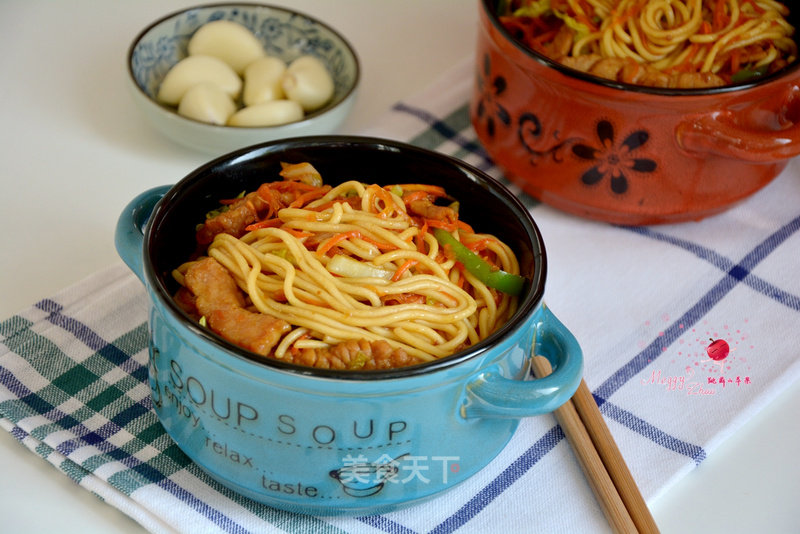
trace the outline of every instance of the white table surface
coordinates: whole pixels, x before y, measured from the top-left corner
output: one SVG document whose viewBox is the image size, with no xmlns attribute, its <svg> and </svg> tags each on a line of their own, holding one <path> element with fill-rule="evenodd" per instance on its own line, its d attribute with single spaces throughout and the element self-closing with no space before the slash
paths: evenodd
<svg viewBox="0 0 800 534">
<path fill-rule="evenodd" d="M 130 40 L 153 19 L 196 2 L 177 0 L 103 1 L 1 0 L 0 11 L 0 320 L 119 260 L 113 247 L 113 230 L 121 208 L 138 193 L 152 186 L 173 183 L 210 158 L 172 143 L 150 129 L 136 111 L 125 84 L 125 59 Z M 800 448 L 800 384 L 793 385 L 712 454 L 706 461 L 650 505 L 657 523 L 664 533 L 705 532 L 800 532 L 800 464 L 796 455 Z M 359 100 L 341 133 L 359 133 L 397 101 L 424 88 L 447 67 L 472 54 L 477 24 L 478 0 L 272 0 L 323 19 L 346 36 L 358 51 L 363 69 Z M 5 532 L 142 533 L 141 526 L 78 486 L 4 432 L 0 432 L 0 529 Z"/>
</svg>

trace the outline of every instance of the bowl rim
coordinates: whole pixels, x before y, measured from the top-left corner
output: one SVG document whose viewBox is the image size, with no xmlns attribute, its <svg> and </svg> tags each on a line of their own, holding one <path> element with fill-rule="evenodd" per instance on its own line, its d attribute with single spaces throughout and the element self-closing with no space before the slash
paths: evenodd
<svg viewBox="0 0 800 534">
<path fill-rule="evenodd" d="M 370 381 L 409 378 L 449 369 L 479 356 L 510 336 L 532 317 L 543 301 L 547 271 L 547 262 L 545 246 L 541 231 L 529 211 L 516 196 L 501 183 L 487 173 L 455 157 L 399 141 L 376 137 L 349 135 L 320 135 L 295 137 L 269 141 L 236 150 L 218 157 L 193 170 L 170 188 L 156 205 L 149 217 L 144 231 L 143 254 L 143 270 L 151 298 L 157 297 L 171 317 L 200 338 L 241 361 L 258 367 L 299 376 L 350 381 Z M 525 291 L 512 318 L 485 339 L 461 351 L 440 359 L 399 368 L 358 371 L 316 368 L 290 363 L 259 355 L 226 340 L 209 329 L 201 327 L 183 310 L 177 305 L 156 271 L 150 252 L 155 222 L 163 217 L 163 213 L 179 194 L 210 169 L 227 162 L 242 160 L 259 152 L 284 150 L 294 148 L 311 148 L 315 146 L 338 146 L 346 147 L 366 147 L 373 150 L 400 151 L 451 165 L 474 176 L 493 189 L 501 199 L 519 213 L 526 237 L 533 245 L 531 260 L 534 268 L 533 279 L 526 284 Z"/>
<path fill-rule="evenodd" d="M 587 73 L 564 65 L 526 46 L 513 37 L 505 28 L 494 11 L 496 0 L 480 0 L 482 11 L 493 26 L 511 44 L 522 53 L 542 65 L 553 69 L 568 77 L 611 89 L 628 92 L 655 95 L 676 97 L 685 97 L 705 95 L 716 95 L 726 93 L 742 91 L 766 84 L 787 76 L 800 69 L 800 57 L 792 63 L 773 73 L 753 81 L 740 82 L 719 87 L 705 88 L 659 88 L 614 81 Z"/>
<path fill-rule="evenodd" d="M 141 94 L 147 102 L 156 108 L 181 121 L 214 131 L 220 132 L 231 131 L 276 132 L 285 127 L 301 125 L 309 121 L 333 111 L 346 104 L 352 97 L 360 84 L 361 76 L 361 65 L 357 51 L 347 38 L 332 26 L 316 17 L 292 8 L 267 3 L 251 2 L 213 2 L 211 3 L 194 5 L 173 11 L 160 17 L 150 23 L 137 33 L 128 48 L 126 56 L 126 69 L 129 80 L 137 92 Z M 133 54 L 135 49 L 143 37 L 155 27 L 175 17 L 196 9 L 216 8 L 214 7 L 266 8 L 300 16 L 324 28 L 339 39 L 352 57 L 355 69 L 353 82 L 338 102 L 304 114 L 303 119 L 287 123 L 270 126 L 234 126 L 213 124 L 193 119 L 180 115 L 177 111 L 156 101 L 141 88 L 134 77 L 132 66 Z"/>
</svg>

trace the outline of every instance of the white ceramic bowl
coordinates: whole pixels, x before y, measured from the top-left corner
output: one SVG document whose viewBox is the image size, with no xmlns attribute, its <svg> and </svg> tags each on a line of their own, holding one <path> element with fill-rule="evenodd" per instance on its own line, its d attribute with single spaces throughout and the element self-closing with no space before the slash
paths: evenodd
<svg viewBox="0 0 800 534">
<path fill-rule="evenodd" d="M 167 15 L 148 26 L 133 40 L 128 53 L 128 67 L 130 87 L 134 100 L 148 121 L 166 136 L 185 146 L 217 155 L 257 143 L 291 137 L 334 133 L 350 111 L 355 99 L 360 76 L 359 62 L 355 51 L 343 37 L 329 26 L 309 16 L 289 9 L 263 4 L 243 4 L 224 3 L 196 6 Z M 178 114 L 176 108 L 159 104 L 155 98 L 162 80 L 170 68 L 187 55 L 187 45 L 194 32 L 205 23 L 219 19 L 230 20 L 243 24 L 263 43 L 267 54 L 277 56 L 288 62 L 301 55 L 307 54 L 315 56 L 324 62 L 334 79 L 334 96 L 326 106 L 305 116 L 302 120 L 284 125 L 268 127 L 237 127 L 213 125 L 186 118 Z"/>
</svg>

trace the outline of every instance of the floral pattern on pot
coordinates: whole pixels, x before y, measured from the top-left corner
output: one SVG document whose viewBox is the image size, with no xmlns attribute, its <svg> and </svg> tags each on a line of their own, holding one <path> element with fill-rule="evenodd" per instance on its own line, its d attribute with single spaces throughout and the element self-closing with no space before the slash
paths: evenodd
<svg viewBox="0 0 800 534">
<path fill-rule="evenodd" d="M 684 89 L 639 87 L 600 78 L 557 63 L 521 44 L 496 15 L 498 0 L 481 0 L 468 115 L 478 141 L 505 178 L 534 198 L 564 212 L 597 221 L 634 226 L 695 221 L 721 213 L 769 184 L 800 151 L 800 62 L 759 81 L 727 87 L 704 89 Z"/>
<path fill-rule="evenodd" d="M 490 56 L 486 55 L 482 63 L 482 72 L 478 72 L 477 81 L 480 93 L 476 111 L 477 117 L 485 122 L 487 134 L 493 139 L 497 133 L 498 123 L 510 128 L 516 124 L 518 140 L 531 156 L 530 164 L 534 166 L 539 158 L 549 155 L 555 163 L 563 162 L 569 147 L 575 157 L 588 162 L 591 166 L 577 178 L 586 186 L 596 186 L 608 176 L 611 190 L 615 195 L 622 195 L 628 191 L 630 173 L 654 173 L 658 164 L 652 159 L 634 154 L 644 147 L 650 137 L 648 131 L 641 129 L 630 132 L 618 146 L 615 142 L 615 132 L 613 124 L 605 119 L 598 120 L 596 134 L 599 146 L 592 145 L 590 141 L 576 137 L 560 140 L 557 130 L 552 133 L 552 144 L 543 150 L 533 148 L 539 145 L 546 130 L 537 114 L 531 111 L 523 112 L 515 121 L 501 101 L 508 87 L 507 79 L 501 75 L 492 76 Z"/>
<path fill-rule="evenodd" d="M 499 99 L 507 87 L 506 79 L 502 76 L 497 76 L 490 80 L 490 58 L 486 56 L 483 63 L 483 77 L 479 73 L 477 81 L 482 94 L 478 102 L 477 110 L 477 114 L 481 119 L 485 119 L 487 131 L 490 136 L 494 137 L 496 131 L 495 118 L 506 126 L 511 126 L 511 118 L 505 107 L 499 103 Z"/>
<path fill-rule="evenodd" d="M 608 175 L 611 189 L 615 194 L 624 194 L 628 189 L 628 178 L 627 171 L 632 171 L 640 173 L 653 173 L 658 166 L 654 160 L 647 158 L 637 158 L 632 153 L 643 146 L 649 140 L 649 133 L 644 130 L 637 130 L 629 134 L 619 145 L 615 145 L 615 132 L 612 124 L 606 120 L 602 120 L 597 123 L 596 133 L 601 146 L 597 148 L 583 143 L 577 143 L 572 146 L 572 153 L 579 158 L 596 163 L 581 176 L 581 181 L 586 185 L 596 185 Z"/>
</svg>

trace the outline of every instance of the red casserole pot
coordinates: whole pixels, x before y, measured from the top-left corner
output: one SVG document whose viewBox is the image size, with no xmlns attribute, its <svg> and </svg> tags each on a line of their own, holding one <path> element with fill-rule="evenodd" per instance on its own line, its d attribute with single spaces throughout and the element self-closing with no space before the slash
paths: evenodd
<svg viewBox="0 0 800 534">
<path fill-rule="evenodd" d="M 709 89 L 660 89 L 613 82 L 566 67 L 532 51 L 512 38 L 495 16 L 495 0 L 481 0 L 477 47 L 476 82 L 470 108 L 471 121 L 484 148 L 509 179 L 531 195 L 561 210 L 588 218 L 625 225 L 643 225 L 697 220 L 720 212 L 764 187 L 784 169 L 789 159 L 800 154 L 800 64 L 795 63 L 759 81 Z M 799 14 L 791 13 L 790 23 L 796 22 Z"/>
</svg>

